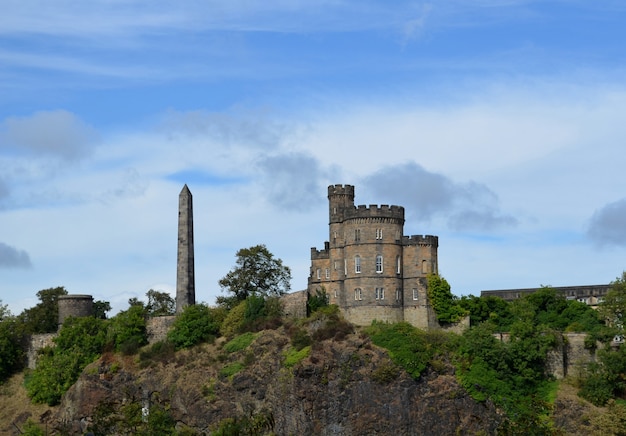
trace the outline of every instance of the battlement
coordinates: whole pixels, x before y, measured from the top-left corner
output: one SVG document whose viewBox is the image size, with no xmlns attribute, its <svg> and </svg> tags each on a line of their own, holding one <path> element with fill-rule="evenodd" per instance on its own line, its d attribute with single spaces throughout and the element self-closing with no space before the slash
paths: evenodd
<svg viewBox="0 0 626 436">
<path fill-rule="evenodd" d="M 393 205 L 359 205 L 351 209 L 345 211 L 345 219 L 366 218 L 390 218 L 404 221 L 404 207 Z"/>
<path fill-rule="evenodd" d="M 337 184 L 335 185 L 330 185 L 328 188 L 328 196 L 337 195 L 347 195 L 353 199 L 355 194 L 355 187 L 352 185 L 347 185 Z"/>
<path fill-rule="evenodd" d="M 403 236 L 402 243 L 403 245 L 408 246 L 412 245 L 431 246 L 438 247 L 438 237 L 431 235 L 413 235 L 409 236 Z"/>
<path fill-rule="evenodd" d="M 326 248 L 322 250 L 318 250 L 314 247 L 311 247 L 311 260 L 325 259 L 329 259 L 329 251 L 328 242 L 325 242 L 325 244 Z"/>
</svg>

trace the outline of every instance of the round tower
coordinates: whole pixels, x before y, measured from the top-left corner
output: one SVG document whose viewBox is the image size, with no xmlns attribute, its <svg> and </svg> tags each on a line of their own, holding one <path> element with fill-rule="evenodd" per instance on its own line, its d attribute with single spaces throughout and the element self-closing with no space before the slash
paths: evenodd
<svg viewBox="0 0 626 436">
<path fill-rule="evenodd" d="M 58 297 L 58 323 L 60 327 L 68 317 L 85 317 L 93 315 L 93 297 L 90 295 L 85 295 L 71 294 L 69 295 L 62 295 Z"/>
</svg>

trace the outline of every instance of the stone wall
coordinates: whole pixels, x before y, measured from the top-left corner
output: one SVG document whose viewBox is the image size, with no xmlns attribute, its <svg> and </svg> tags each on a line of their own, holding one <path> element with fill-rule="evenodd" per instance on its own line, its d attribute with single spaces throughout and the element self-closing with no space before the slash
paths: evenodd
<svg viewBox="0 0 626 436">
<path fill-rule="evenodd" d="M 36 366 L 37 358 L 39 350 L 45 347 L 51 347 L 55 345 L 53 339 L 58 335 L 55 333 L 48 333 L 44 334 L 37 334 L 31 335 L 28 346 L 26 354 L 27 362 L 27 367 L 30 369 L 34 369 Z"/>
<path fill-rule="evenodd" d="M 176 317 L 174 316 L 162 316 L 158 317 L 148 318 L 146 327 L 147 329 L 148 342 L 151 344 L 161 341 L 165 340 L 168 332 L 172 325 Z"/>
<path fill-rule="evenodd" d="M 308 294 L 306 290 L 303 290 L 283 295 L 281 299 L 285 316 L 297 318 L 306 318 L 307 314 L 307 304 Z"/>
</svg>

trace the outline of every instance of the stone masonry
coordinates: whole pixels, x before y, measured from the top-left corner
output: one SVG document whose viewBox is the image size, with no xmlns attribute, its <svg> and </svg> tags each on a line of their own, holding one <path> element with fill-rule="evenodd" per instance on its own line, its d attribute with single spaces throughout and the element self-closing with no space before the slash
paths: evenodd
<svg viewBox="0 0 626 436">
<path fill-rule="evenodd" d="M 406 321 L 419 328 L 438 328 L 438 324 L 427 298 L 427 275 L 438 271 L 437 251 L 438 247 L 438 236 L 407 236 L 403 235 L 404 217 L 404 208 L 400 206 L 354 205 L 354 185 L 332 185 L 328 187 L 329 211 L 329 241 L 325 242 L 323 250 L 311 249 L 311 267 L 307 290 L 312 296 L 316 290 L 325 289 L 331 304 L 337 304 L 348 321 L 358 325 L 368 325 L 374 320 L 393 322 Z"/>
<path fill-rule="evenodd" d="M 187 185 L 185 184 L 179 195 L 178 241 L 177 268 L 176 299 L 176 313 L 181 313 L 185 306 L 195 304 L 195 289 L 194 256 L 193 221 L 193 214 L 192 195 Z"/>
</svg>

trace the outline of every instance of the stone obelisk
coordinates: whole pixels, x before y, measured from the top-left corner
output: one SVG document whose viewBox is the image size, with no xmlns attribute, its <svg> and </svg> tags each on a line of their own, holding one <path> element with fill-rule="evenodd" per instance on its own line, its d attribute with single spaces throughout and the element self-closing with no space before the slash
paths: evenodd
<svg viewBox="0 0 626 436">
<path fill-rule="evenodd" d="M 179 195 L 178 243 L 177 268 L 176 301 L 176 313 L 180 313 L 186 306 L 195 304 L 195 286 L 194 263 L 193 219 L 192 195 L 186 183 Z"/>
</svg>

